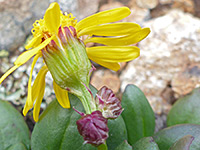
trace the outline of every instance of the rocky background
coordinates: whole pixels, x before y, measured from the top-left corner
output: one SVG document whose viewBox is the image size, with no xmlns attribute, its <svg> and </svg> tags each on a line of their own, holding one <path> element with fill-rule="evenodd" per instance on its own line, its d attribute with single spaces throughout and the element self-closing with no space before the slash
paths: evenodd
<svg viewBox="0 0 200 150">
<path fill-rule="evenodd" d="M 200 86 L 200 9 L 200 0 L 91 0 L 58 0 L 62 10 L 67 12 L 71 12 L 79 20 L 96 12 L 123 6 L 128 6 L 133 13 L 123 21 L 135 22 L 139 24 L 143 27 L 150 27 L 151 31 L 149 37 L 137 44 L 141 51 L 140 57 L 133 61 L 121 64 L 122 67 L 120 71 L 114 72 L 94 64 L 97 70 L 93 72 L 91 79 L 91 83 L 98 89 L 105 85 L 112 89 L 120 98 L 127 84 L 135 84 L 145 93 L 154 111 L 157 118 L 157 131 L 165 125 L 166 115 L 169 111 L 173 103 L 179 98 L 191 92 L 195 88 Z M 0 76 L 10 68 L 17 57 L 24 49 L 24 44 L 30 36 L 30 31 L 35 20 L 40 19 L 44 14 L 46 9 L 53 0 L 22 0 L 0 0 L 0 72 Z M 26 99 L 28 79 L 31 61 L 29 61 L 6 79 L 0 86 L 0 99 L 11 101 L 17 108 L 21 111 Z M 42 110 L 55 97 L 52 88 L 52 80 L 49 73 L 46 82 L 46 86 L 44 99 L 42 105 Z M 42 64 L 40 59 L 36 65 L 33 74 L 33 79 L 35 78 Z M 31 117 L 25 117 L 28 121 L 32 122 Z"/>
</svg>

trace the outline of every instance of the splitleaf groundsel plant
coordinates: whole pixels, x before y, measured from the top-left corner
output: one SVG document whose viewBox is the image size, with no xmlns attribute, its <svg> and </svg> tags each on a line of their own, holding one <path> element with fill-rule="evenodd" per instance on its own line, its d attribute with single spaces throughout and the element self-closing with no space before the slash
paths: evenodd
<svg viewBox="0 0 200 150">
<path fill-rule="evenodd" d="M 131 45 L 140 41 L 146 37 L 150 33 L 150 28 L 141 28 L 138 24 L 125 22 L 116 22 L 130 15 L 130 10 L 126 7 L 121 7 L 97 13 L 86 18 L 78 22 L 72 14 L 63 13 L 60 9 L 59 4 L 55 2 L 50 4 L 49 8 L 47 9 L 43 19 L 37 20 L 34 22 L 32 31 L 33 37 L 26 46 L 26 51 L 20 55 L 14 63 L 14 66 L 7 71 L 0 79 L 0 84 L 10 74 L 33 57 L 34 57 L 31 68 L 28 84 L 28 91 L 26 103 L 23 112 L 24 116 L 34 105 L 33 116 L 35 121 L 38 121 L 39 112 L 45 89 L 45 76 L 48 71 L 50 72 L 53 78 L 53 85 L 56 97 L 61 106 L 68 109 L 70 106 L 68 95 L 69 92 L 75 95 L 80 99 L 87 114 L 90 114 L 97 109 L 94 100 L 92 100 L 91 95 L 88 90 L 90 74 L 92 67 L 89 59 L 105 67 L 115 71 L 119 70 L 120 68 L 119 62 L 126 62 L 134 59 L 138 57 L 140 53 L 139 48 Z M 41 57 L 44 61 L 44 65 L 39 71 L 33 85 L 31 85 L 32 81 L 32 74 L 36 61 Z M 103 46 L 86 47 L 86 43 L 101 43 Z M 88 38 L 81 38 L 86 36 Z"/>
</svg>

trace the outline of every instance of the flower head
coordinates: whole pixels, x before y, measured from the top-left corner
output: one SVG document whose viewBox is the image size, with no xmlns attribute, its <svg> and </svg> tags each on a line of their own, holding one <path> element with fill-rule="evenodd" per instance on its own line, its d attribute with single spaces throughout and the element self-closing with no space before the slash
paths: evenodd
<svg viewBox="0 0 200 150">
<path fill-rule="evenodd" d="M 121 101 L 117 98 L 111 89 L 109 89 L 105 86 L 103 86 L 97 93 L 95 99 L 98 110 L 100 110 L 105 118 L 110 119 L 115 119 L 121 114 L 123 110 L 121 105 Z"/>
<path fill-rule="evenodd" d="M 149 34 L 150 30 L 149 28 L 141 28 L 138 24 L 122 22 L 120 23 L 112 23 L 120 20 L 130 15 L 130 10 L 126 7 L 117 8 L 97 13 L 84 19 L 79 22 L 78 23 L 72 14 L 62 13 L 58 4 L 55 2 L 50 4 L 49 8 L 47 9 L 43 19 L 37 20 L 34 22 L 32 31 L 33 37 L 26 46 L 27 51 L 21 54 L 14 63 L 14 66 L 5 73 L 0 79 L 0 84 L 7 76 L 34 56 L 28 83 L 28 94 L 26 103 L 23 112 L 25 116 L 30 108 L 31 109 L 35 103 L 33 114 L 35 120 L 37 121 L 41 102 L 44 94 L 45 82 L 45 75 L 49 70 L 54 80 L 53 84 L 55 93 L 58 100 L 62 107 L 69 108 L 70 106 L 68 98 L 68 91 L 72 93 L 79 93 L 79 83 L 89 85 L 89 74 L 91 67 L 89 60 L 90 59 L 103 66 L 116 71 L 120 69 L 119 62 L 124 62 L 129 61 L 139 56 L 139 48 L 130 45 L 138 42 L 145 38 Z M 36 62 L 39 57 L 43 58 L 45 63 L 39 72 L 33 86 L 31 86 L 33 69 Z M 105 46 L 86 47 L 84 45 L 91 42 L 103 44 Z M 86 40 L 81 37 L 87 35 Z"/>
<path fill-rule="evenodd" d="M 85 141 L 85 143 L 89 143 L 95 146 L 98 146 L 104 143 L 105 143 L 105 141 L 108 137 L 108 132 L 109 130 L 107 126 L 107 119 L 105 119 L 100 111 L 95 111 L 90 114 L 86 115 L 84 115 L 76 122 L 78 130 L 80 134 L 81 135 L 82 135 Z"/>
</svg>

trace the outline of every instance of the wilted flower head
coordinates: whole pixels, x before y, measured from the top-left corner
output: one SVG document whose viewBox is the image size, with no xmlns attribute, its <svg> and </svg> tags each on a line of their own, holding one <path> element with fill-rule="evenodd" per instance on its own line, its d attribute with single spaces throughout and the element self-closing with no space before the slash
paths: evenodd
<svg viewBox="0 0 200 150">
<path fill-rule="evenodd" d="M 26 103 L 23 112 L 25 116 L 30 108 L 31 109 L 35 103 L 33 114 L 35 120 L 37 121 L 45 87 L 45 75 L 49 70 L 54 80 L 54 88 L 57 99 L 63 108 L 69 108 L 70 106 L 68 98 L 68 91 L 76 95 L 80 95 L 80 84 L 84 83 L 87 87 L 89 84 L 89 72 L 91 68 L 89 59 L 103 66 L 116 71 L 120 69 L 119 62 L 126 62 L 138 57 L 140 52 L 136 46 L 128 46 L 142 40 L 149 34 L 150 30 L 149 28 L 141 28 L 138 24 L 125 22 L 117 23 L 111 23 L 117 21 L 118 21 L 130 15 L 130 10 L 126 7 L 117 8 L 97 13 L 84 19 L 79 22 L 78 23 L 72 14 L 62 13 L 58 4 L 59 3 L 53 2 L 47 9 L 43 19 L 37 20 L 33 25 L 32 33 L 33 37 L 26 46 L 27 51 L 21 54 L 14 63 L 14 66 L 7 71 L 0 79 L 0 83 L 10 74 L 19 67 L 28 61 L 32 57 L 34 56 L 28 83 L 28 94 Z M 39 72 L 33 86 L 31 86 L 33 69 L 36 62 L 39 57 L 43 58 L 45 63 Z M 103 44 L 105 46 L 98 46 L 86 48 L 84 45 L 91 42 Z M 85 40 L 81 37 L 86 35 L 88 36 Z"/>
<path fill-rule="evenodd" d="M 105 143 L 105 141 L 108 137 L 108 132 L 109 130 L 107 126 L 107 119 L 105 119 L 100 111 L 95 111 L 90 114 L 84 115 L 76 122 L 79 133 L 83 136 L 85 143 L 89 143 L 95 146 L 98 146 L 104 143 Z"/>
<path fill-rule="evenodd" d="M 121 114 L 123 110 L 121 105 L 121 101 L 117 98 L 111 89 L 109 89 L 105 86 L 103 86 L 97 93 L 95 99 L 96 105 L 98 110 L 100 110 L 105 118 L 110 119 L 115 119 Z"/>
</svg>

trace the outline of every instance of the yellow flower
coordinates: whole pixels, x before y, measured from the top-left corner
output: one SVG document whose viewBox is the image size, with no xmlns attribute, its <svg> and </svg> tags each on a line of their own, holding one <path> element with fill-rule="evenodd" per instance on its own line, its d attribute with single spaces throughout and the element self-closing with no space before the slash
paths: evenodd
<svg viewBox="0 0 200 150">
<path fill-rule="evenodd" d="M 33 37 L 25 48 L 28 50 L 20 55 L 14 63 L 14 66 L 7 71 L 0 79 L 0 85 L 4 79 L 15 70 L 22 65 L 27 62 L 30 58 L 34 56 L 29 79 L 28 84 L 28 94 L 26 103 L 22 114 L 27 115 L 28 110 L 32 108 L 35 102 L 33 113 L 34 120 L 38 121 L 40 106 L 44 94 L 45 84 L 45 76 L 48 71 L 52 73 L 46 62 L 44 57 L 43 52 L 53 45 L 53 41 L 59 47 L 63 46 L 62 40 L 62 36 L 59 35 L 59 31 L 69 30 L 70 34 L 76 37 L 80 40 L 83 40 L 84 44 L 90 43 L 90 42 L 103 44 L 105 46 L 98 46 L 90 47 L 86 48 L 87 57 L 93 61 L 105 67 L 116 71 L 120 69 L 119 62 L 126 62 L 134 59 L 138 57 L 140 52 L 139 48 L 135 46 L 130 46 L 130 45 L 138 42 L 145 38 L 149 34 L 150 30 L 149 28 L 141 28 L 138 24 L 132 23 L 123 22 L 117 23 L 112 23 L 120 20 L 130 15 L 130 10 L 126 7 L 117 8 L 97 13 L 86 18 L 77 23 L 76 19 L 70 14 L 62 13 L 57 2 L 51 3 L 44 16 L 44 19 L 37 20 L 33 25 L 32 33 Z M 62 88 L 54 81 L 53 83 L 54 89 L 57 99 L 61 106 L 65 108 L 69 108 L 70 104 L 68 98 L 68 92 Z M 39 57 L 43 57 L 45 64 L 41 69 L 38 74 L 34 83 L 31 87 L 33 69 L 36 62 Z M 86 35 L 88 35 L 86 39 L 81 38 Z"/>
</svg>

